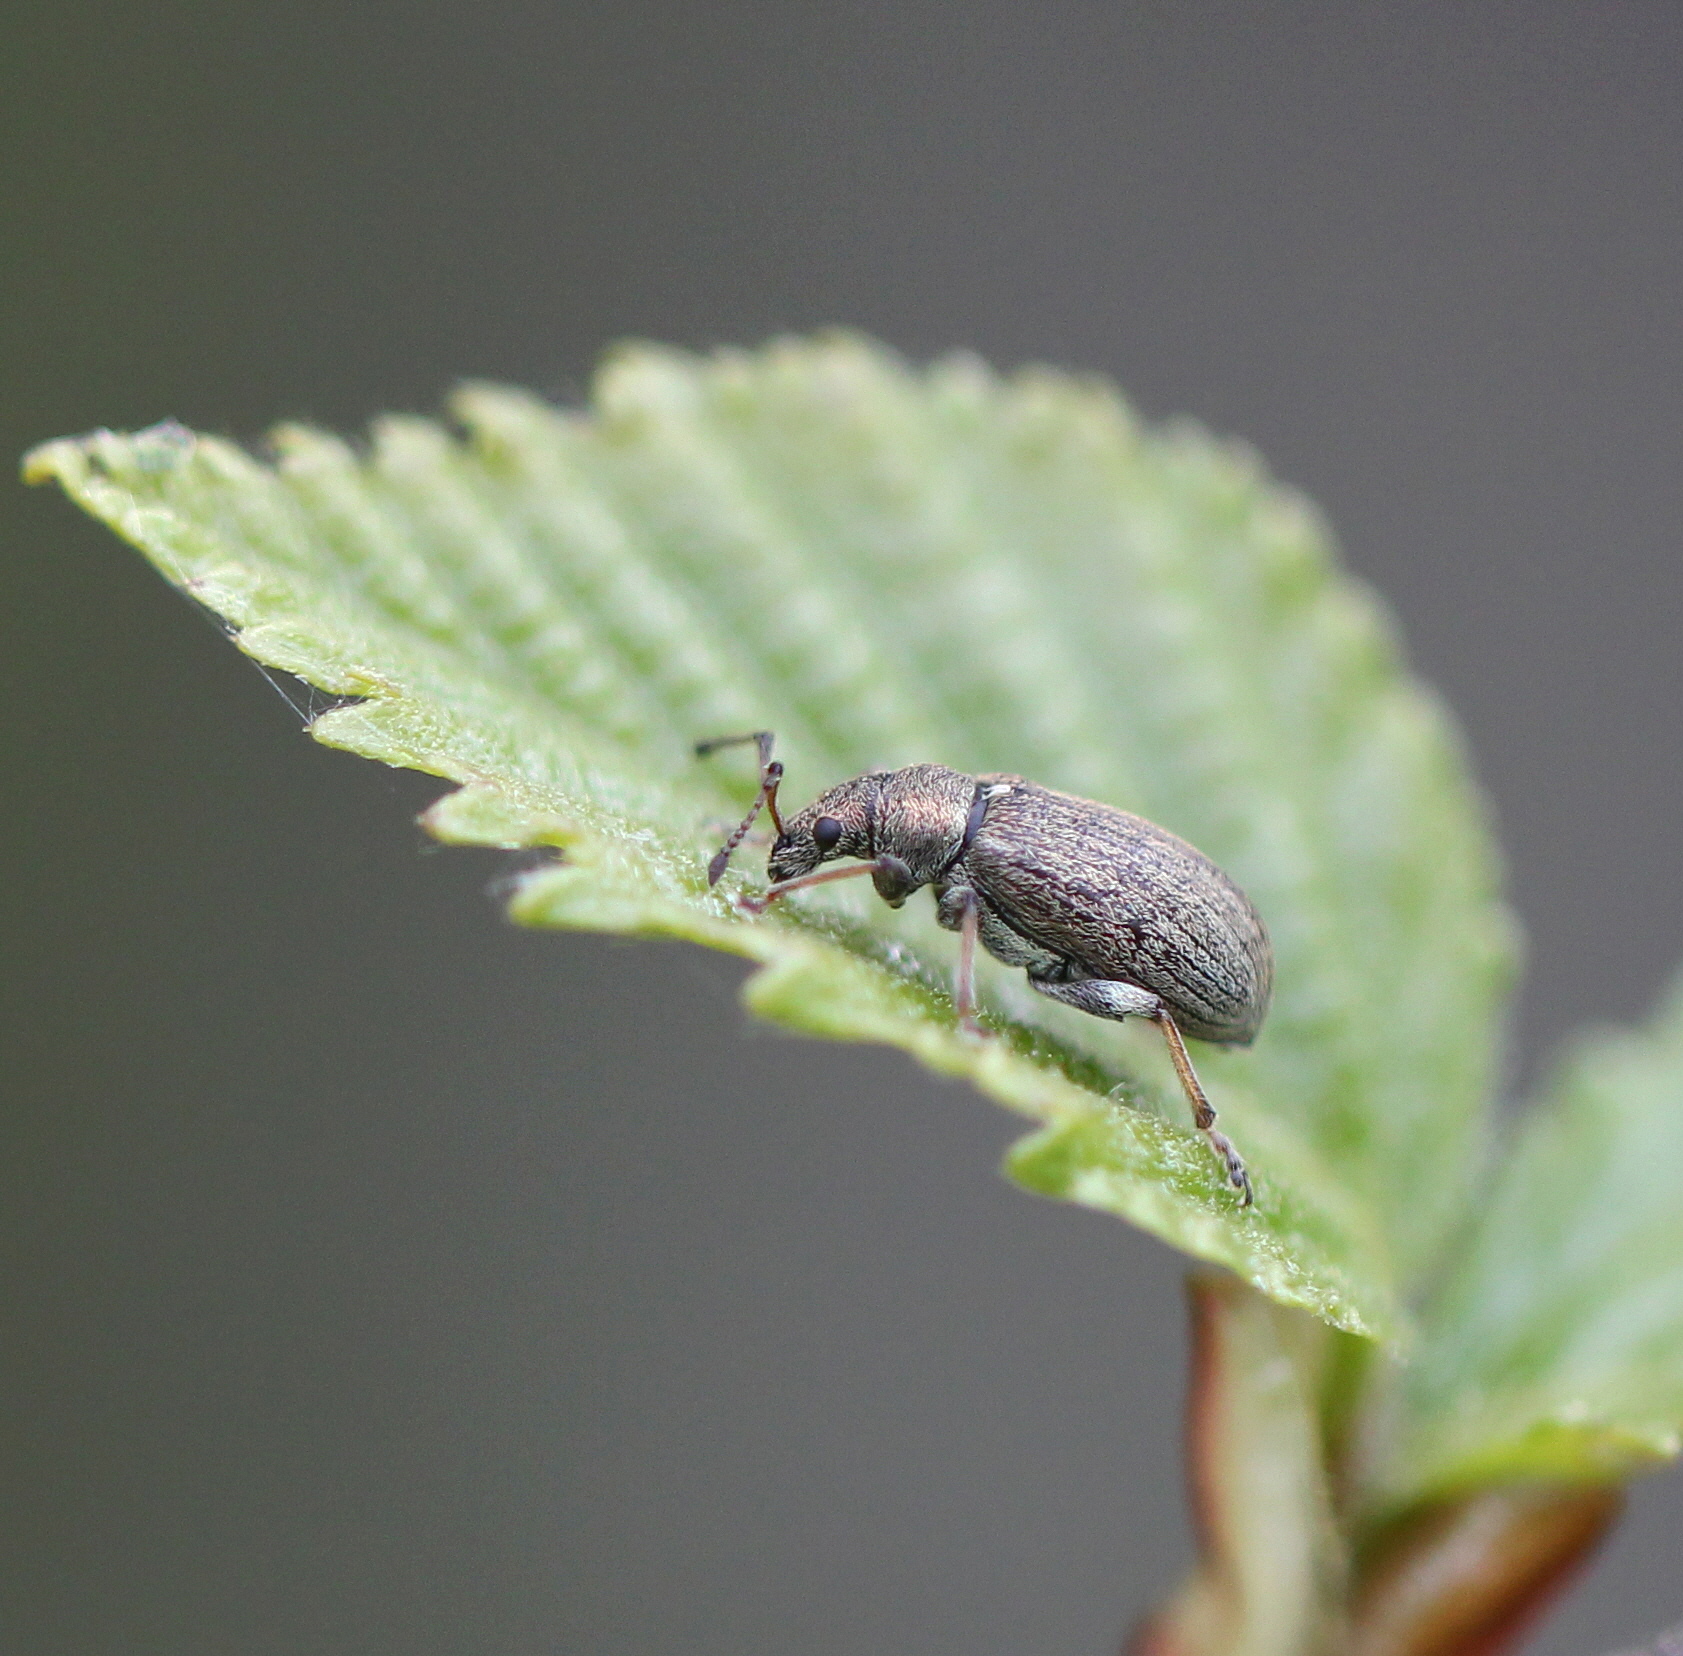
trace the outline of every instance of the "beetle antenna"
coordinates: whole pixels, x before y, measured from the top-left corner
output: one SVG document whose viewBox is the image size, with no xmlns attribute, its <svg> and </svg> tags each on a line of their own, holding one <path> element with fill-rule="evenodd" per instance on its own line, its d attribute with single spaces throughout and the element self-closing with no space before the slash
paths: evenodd
<svg viewBox="0 0 1683 1656">
<path fill-rule="evenodd" d="M 697 757 L 704 757 L 723 747 L 751 742 L 756 744 L 760 769 L 760 785 L 756 799 L 741 823 L 711 860 L 708 867 L 708 885 L 713 887 L 722 876 L 734 851 L 748 834 L 760 811 L 767 808 L 779 837 L 784 833 L 784 825 L 777 806 L 777 792 L 784 773 L 783 764 L 772 759 L 774 736 L 770 730 L 712 739 L 694 744 Z"/>
</svg>

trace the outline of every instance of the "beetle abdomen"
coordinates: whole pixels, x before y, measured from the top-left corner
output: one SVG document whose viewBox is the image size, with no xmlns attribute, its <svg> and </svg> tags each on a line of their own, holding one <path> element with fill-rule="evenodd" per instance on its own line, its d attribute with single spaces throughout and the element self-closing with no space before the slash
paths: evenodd
<svg viewBox="0 0 1683 1656">
<path fill-rule="evenodd" d="M 1242 891 L 1200 851 L 1146 819 L 1015 777 L 984 777 L 1010 786 L 994 796 L 963 861 L 969 879 L 1000 920 L 1025 940 L 1068 961 L 1082 974 L 1136 985 L 1159 994 L 1188 1036 L 1226 1044 L 1247 1044 L 1255 1037 L 1268 1007 L 1272 975 L 1271 949 L 1262 921 Z M 1024 846 L 1035 847 L 1033 859 L 1023 857 Z"/>
</svg>

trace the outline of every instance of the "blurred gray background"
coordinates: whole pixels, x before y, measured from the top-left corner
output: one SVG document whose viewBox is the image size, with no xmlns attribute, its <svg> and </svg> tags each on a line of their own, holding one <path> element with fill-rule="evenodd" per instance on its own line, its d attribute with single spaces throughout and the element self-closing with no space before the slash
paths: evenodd
<svg viewBox="0 0 1683 1656">
<path fill-rule="evenodd" d="M 132 555 L 53 496 L 0 482 L 8 760 L 0 1452 L 0 1649 L 20 1656 L 718 1652 L 1104 1654 L 1188 1559 L 1176 1458 L 1184 1341 L 1176 1257 L 1110 1221 L 1032 1201 L 994 1174 L 1011 1122 L 896 1056 L 800 1043 L 745 1026 L 732 963 L 685 949 L 513 932 L 489 897 L 496 857 L 428 851 L 410 820 L 437 786 L 316 748 L 262 678 Z M 1151 415 L 1187 412 L 1247 439 L 1326 507 L 1356 567 L 1391 598 L 1420 666 L 1458 708 L 1499 816 L 1533 950 L 1520 1016 L 1516 1085 L 1583 1019 L 1638 1017 L 1683 952 L 1679 841 L 1683 481 L 1683 15 L 1675 6 L 590 5 L 40 6 L 10 0 L 0 64 L 0 456 L 49 435 L 170 416 L 251 438 L 279 416 L 354 426 L 384 407 L 430 410 L 458 376 L 499 376 L 576 397 L 603 346 L 630 333 L 706 346 L 842 320 L 922 357 L 954 346 L 1111 372 Z M 1644 1484 L 1630 1521 L 1534 1651 L 1587 1656 L 1683 1615 L 1683 1480 Z"/>
</svg>

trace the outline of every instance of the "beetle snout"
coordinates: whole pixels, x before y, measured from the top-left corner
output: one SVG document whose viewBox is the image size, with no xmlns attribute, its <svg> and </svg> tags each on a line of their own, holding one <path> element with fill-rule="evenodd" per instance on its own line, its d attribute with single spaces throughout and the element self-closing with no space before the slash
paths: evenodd
<svg viewBox="0 0 1683 1656">
<path fill-rule="evenodd" d="M 774 883 L 793 877 L 798 871 L 793 866 L 794 843 L 787 834 L 781 834 L 774 842 L 768 857 L 767 870 L 768 878 Z"/>
</svg>

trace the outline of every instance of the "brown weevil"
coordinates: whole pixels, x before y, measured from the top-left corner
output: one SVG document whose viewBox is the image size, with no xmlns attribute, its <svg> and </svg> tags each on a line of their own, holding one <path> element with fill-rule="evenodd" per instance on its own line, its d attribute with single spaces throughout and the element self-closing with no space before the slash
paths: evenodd
<svg viewBox="0 0 1683 1656">
<path fill-rule="evenodd" d="M 1159 1027 L 1194 1117 L 1248 1207 L 1254 1199 L 1250 1179 L 1235 1147 L 1219 1130 L 1182 1035 L 1225 1045 L 1250 1045 L 1269 1007 L 1273 961 L 1266 929 L 1251 902 L 1219 868 L 1188 843 L 1141 817 L 1005 774 L 970 776 L 933 763 L 873 771 L 839 784 L 787 819 L 776 802 L 784 767 L 773 759 L 770 731 L 697 743 L 698 756 L 744 741 L 758 744 L 761 786 L 751 810 L 709 864 L 708 882 L 715 885 L 763 807 L 777 831 L 768 859 L 769 890 L 741 904 L 757 914 L 789 891 L 869 873 L 879 897 L 896 909 L 925 884 L 933 888 L 938 924 L 960 936 L 953 1002 L 962 1026 L 979 1035 L 973 977 L 977 942 L 1005 965 L 1025 967 L 1031 987 L 1052 999 L 1102 1018 L 1145 1017 Z M 837 858 L 861 859 L 853 867 L 819 868 Z"/>
</svg>

